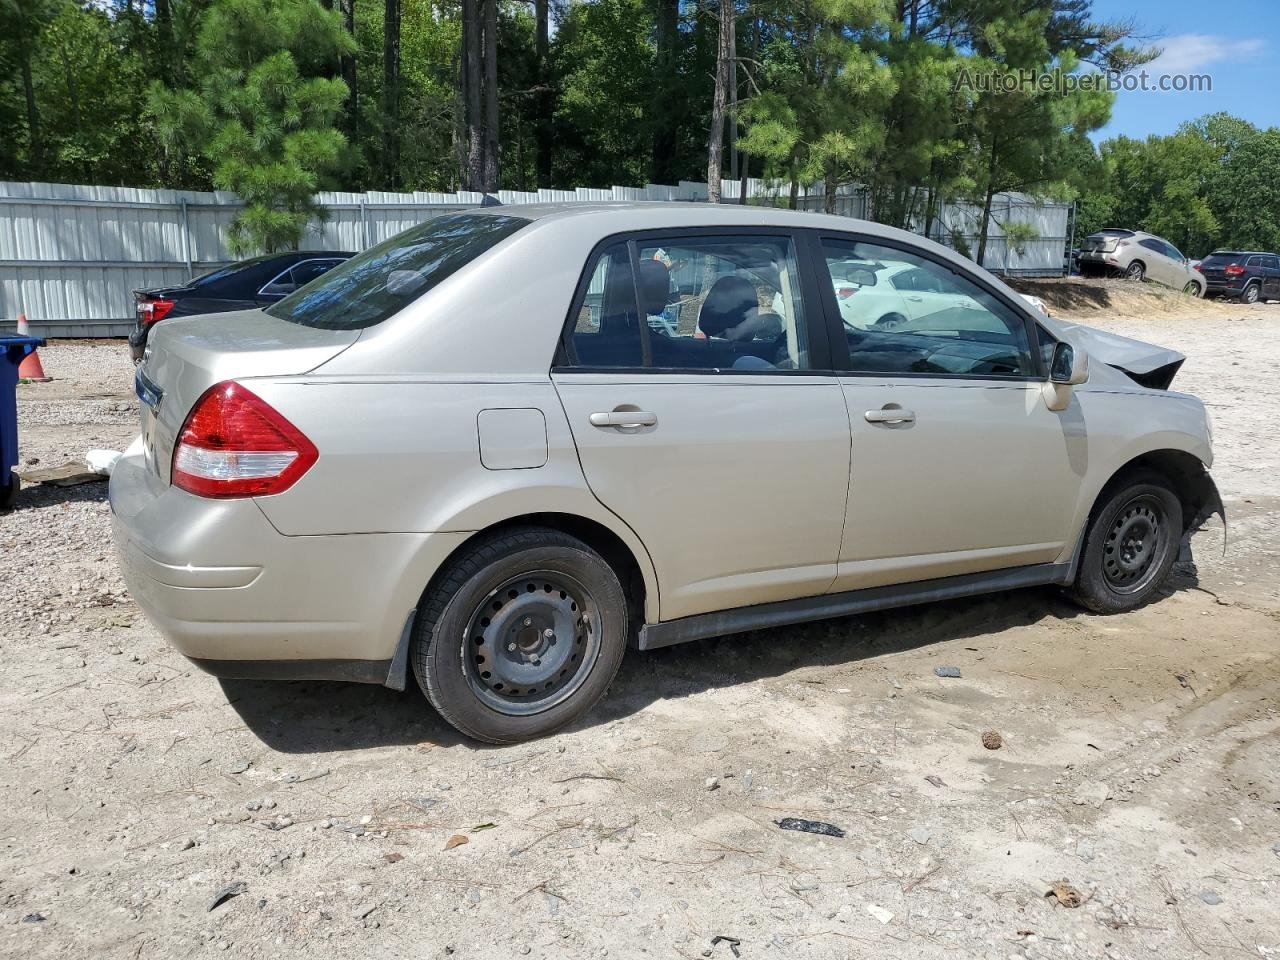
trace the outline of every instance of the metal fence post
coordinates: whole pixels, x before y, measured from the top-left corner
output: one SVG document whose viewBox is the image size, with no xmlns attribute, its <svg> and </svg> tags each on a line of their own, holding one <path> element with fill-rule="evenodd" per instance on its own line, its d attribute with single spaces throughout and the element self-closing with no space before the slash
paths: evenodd
<svg viewBox="0 0 1280 960">
<path fill-rule="evenodd" d="M 189 280 L 193 279 L 193 268 L 191 252 L 191 242 L 187 199 L 183 197 L 180 201 L 181 211 L 182 239 L 183 255 Z"/>
<path fill-rule="evenodd" d="M 361 231 L 361 249 L 366 249 L 371 245 L 369 241 L 366 201 L 363 196 L 359 203 L 359 208 Z"/>
</svg>

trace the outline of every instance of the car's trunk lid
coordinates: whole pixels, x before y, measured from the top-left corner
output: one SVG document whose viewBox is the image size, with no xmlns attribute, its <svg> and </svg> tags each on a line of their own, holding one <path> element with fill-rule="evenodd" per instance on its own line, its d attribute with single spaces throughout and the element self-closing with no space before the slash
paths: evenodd
<svg viewBox="0 0 1280 960">
<path fill-rule="evenodd" d="M 140 423 L 148 469 L 168 483 L 175 438 L 196 400 L 211 386 L 225 380 L 247 381 L 257 377 L 286 376 L 310 372 L 340 353 L 359 339 L 360 330 L 332 330 L 309 327 L 282 321 L 258 309 L 168 320 L 156 326 L 150 336 L 147 355 L 137 372 L 135 383 L 141 404 Z"/>
<path fill-rule="evenodd" d="M 1129 231 L 1107 230 L 1087 236 L 1082 242 L 1081 248 L 1083 252 L 1098 253 L 1110 253 L 1116 251 L 1120 240 L 1132 237 L 1133 233 Z"/>
</svg>

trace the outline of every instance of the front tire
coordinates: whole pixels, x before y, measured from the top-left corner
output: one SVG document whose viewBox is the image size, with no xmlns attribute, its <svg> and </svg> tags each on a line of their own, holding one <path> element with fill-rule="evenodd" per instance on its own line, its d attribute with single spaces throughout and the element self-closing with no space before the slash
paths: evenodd
<svg viewBox="0 0 1280 960">
<path fill-rule="evenodd" d="M 1099 613 L 1117 613 L 1135 609 L 1148 601 L 1166 578 L 1176 558 L 1183 531 L 1181 503 L 1164 478 L 1154 472 L 1144 472 L 1127 478 L 1104 491 L 1087 533 L 1075 583 L 1067 591 L 1078 604 Z"/>
<path fill-rule="evenodd" d="M 1200 285 L 1194 281 L 1190 281 L 1184 286 L 1183 293 L 1199 299 L 1202 295 L 1202 293 Z"/>
<path fill-rule="evenodd" d="M 451 562 L 425 600 L 415 628 L 411 657 L 418 682 L 432 705 L 446 721 L 470 738 L 507 745 L 545 735 L 581 717 L 602 698 L 622 662 L 628 634 L 627 602 L 617 575 L 604 559 L 581 540 L 551 528 L 521 527 L 482 537 Z"/>
</svg>

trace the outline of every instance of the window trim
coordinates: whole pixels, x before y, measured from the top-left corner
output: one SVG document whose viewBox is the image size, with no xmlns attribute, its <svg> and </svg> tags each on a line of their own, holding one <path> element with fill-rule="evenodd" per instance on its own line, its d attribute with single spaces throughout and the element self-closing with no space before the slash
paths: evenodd
<svg viewBox="0 0 1280 960">
<path fill-rule="evenodd" d="M 311 257 L 296 261 L 287 267 L 261 286 L 255 295 L 257 297 L 266 297 L 287 296 L 288 294 L 267 293 L 265 289 L 275 283 L 286 274 L 291 273 L 293 269 L 304 264 L 314 262 L 331 262 L 330 269 L 345 261 L 331 257 Z"/>
<path fill-rule="evenodd" d="M 1038 324 L 1032 313 L 1030 304 L 1020 305 L 974 271 L 964 267 L 957 267 L 921 246 L 890 238 L 859 232 L 840 233 L 827 229 L 811 229 L 813 247 L 811 259 L 812 269 L 824 274 L 827 269 L 822 246 L 825 241 L 867 243 L 907 253 L 929 262 L 954 275 L 970 282 L 1002 304 L 1022 320 L 1028 349 L 1035 372 L 1029 375 L 1018 375 L 983 373 L 964 373 L 857 371 L 852 369 L 844 329 L 844 322 L 836 302 L 833 285 L 828 281 L 825 287 L 819 285 L 819 294 L 827 321 L 827 335 L 833 363 L 841 377 L 877 378 L 884 379 L 988 381 L 1003 383 L 1044 383 L 1049 381 L 1048 371 L 1035 346 L 1037 340 L 1035 328 Z"/>
<path fill-rule="evenodd" d="M 833 363 L 821 295 L 812 275 L 806 236 L 810 231 L 786 226 L 779 227 L 726 225 L 722 226 L 691 226 L 622 231 L 605 236 L 592 247 L 576 285 L 552 361 L 550 374 L 589 374 L 735 376 L 832 376 L 838 373 Z M 573 338 L 579 313 L 601 257 L 608 248 L 620 243 L 627 243 L 631 263 L 636 314 L 640 315 L 638 251 L 640 245 L 654 240 L 671 245 L 683 240 L 693 241 L 707 237 L 726 238 L 763 237 L 789 241 L 794 252 L 805 334 L 807 338 L 810 367 L 805 369 L 749 369 L 686 367 L 586 366 L 578 364 Z M 642 344 L 646 343 L 649 331 L 642 330 Z"/>
</svg>

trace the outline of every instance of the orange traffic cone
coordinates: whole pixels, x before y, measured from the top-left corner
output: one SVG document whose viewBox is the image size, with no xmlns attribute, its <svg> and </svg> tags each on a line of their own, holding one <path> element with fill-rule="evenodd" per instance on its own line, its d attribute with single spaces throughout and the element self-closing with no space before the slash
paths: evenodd
<svg viewBox="0 0 1280 960">
<path fill-rule="evenodd" d="M 53 379 L 45 374 L 37 351 L 33 350 L 20 363 L 17 376 L 21 379 L 40 383 L 49 382 Z M 20 313 L 17 322 L 17 333 L 21 336 L 30 336 L 29 325 L 25 314 Z"/>
</svg>

